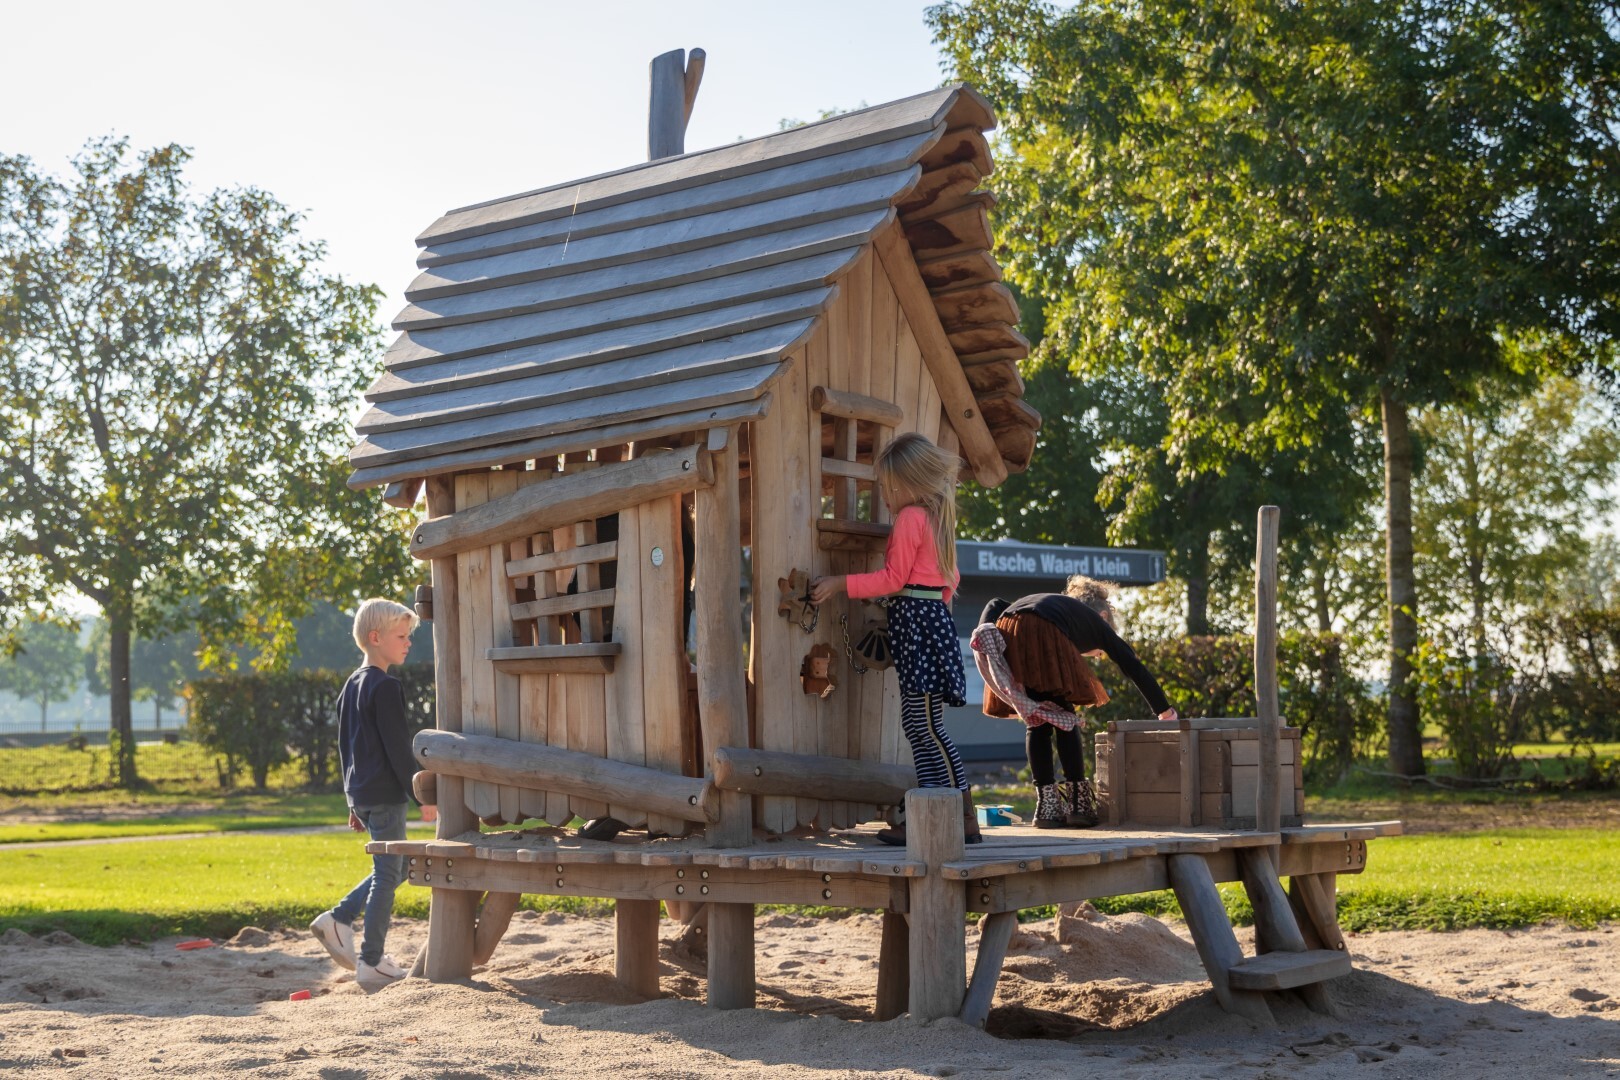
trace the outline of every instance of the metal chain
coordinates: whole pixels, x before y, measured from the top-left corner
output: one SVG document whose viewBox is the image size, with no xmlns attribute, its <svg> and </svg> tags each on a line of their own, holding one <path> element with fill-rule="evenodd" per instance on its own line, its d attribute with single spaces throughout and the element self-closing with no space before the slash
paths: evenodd
<svg viewBox="0 0 1620 1080">
<path fill-rule="evenodd" d="M 850 640 L 848 629 L 849 622 L 847 614 L 840 614 L 840 620 L 845 654 L 852 668 L 857 674 L 864 674 L 868 672 L 869 668 L 856 659 Z"/>
<path fill-rule="evenodd" d="M 813 634 L 817 627 L 819 620 L 820 607 L 810 602 L 809 595 L 802 598 L 803 606 L 797 623 L 806 635 Z M 805 612 L 809 612 L 809 620 L 806 624 Z"/>
</svg>

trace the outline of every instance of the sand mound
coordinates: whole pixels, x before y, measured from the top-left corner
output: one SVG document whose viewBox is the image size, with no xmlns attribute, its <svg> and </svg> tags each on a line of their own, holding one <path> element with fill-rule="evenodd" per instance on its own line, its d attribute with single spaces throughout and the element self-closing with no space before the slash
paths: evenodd
<svg viewBox="0 0 1620 1080">
<path fill-rule="evenodd" d="M 461 985 L 407 981 L 368 998 L 304 931 L 250 928 L 211 948 L 183 952 L 172 938 L 140 947 L 92 948 L 64 935 L 0 935 L 0 1075 L 71 1066 L 82 1078 L 163 1074 L 213 1076 L 250 1070 L 267 1077 L 482 1077 L 540 1075 L 568 1078 L 774 1077 L 1258 1077 L 1402 1075 L 1448 1078 L 1611 1075 L 1620 1070 L 1620 934 L 1546 927 L 1521 932 L 1391 933 L 1351 938 L 1358 971 L 1332 985 L 1339 1017 L 1312 1014 L 1291 998 L 1273 998 L 1279 1029 L 1262 1032 L 1216 1008 L 1185 930 L 1139 916 L 1106 917 L 1081 905 L 1019 929 L 1009 948 L 987 1032 L 956 1020 L 871 1022 L 881 921 L 875 914 L 817 920 L 773 913 L 757 922 L 758 1010 L 723 1013 L 704 1008 L 701 957 L 677 954 L 678 924 L 662 927 L 660 999 L 641 1003 L 613 980 L 613 921 L 520 911 L 490 964 Z M 388 942 L 395 956 L 410 957 L 426 936 L 423 922 L 398 920 Z"/>
</svg>

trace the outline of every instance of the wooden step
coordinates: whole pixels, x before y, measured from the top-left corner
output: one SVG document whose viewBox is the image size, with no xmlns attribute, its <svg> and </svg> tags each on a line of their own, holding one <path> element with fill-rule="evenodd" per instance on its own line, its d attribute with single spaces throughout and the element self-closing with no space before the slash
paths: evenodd
<svg viewBox="0 0 1620 1080">
<path fill-rule="evenodd" d="M 1308 950 L 1300 952 L 1272 952 L 1244 960 L 1228 969 L 1228 980 L 1231 988 L 1261 991 L 1275 991 L 1300 987 L 1349 974 L 1353 967 L 1346 952 L 1331 950 Z"/>
</svg>

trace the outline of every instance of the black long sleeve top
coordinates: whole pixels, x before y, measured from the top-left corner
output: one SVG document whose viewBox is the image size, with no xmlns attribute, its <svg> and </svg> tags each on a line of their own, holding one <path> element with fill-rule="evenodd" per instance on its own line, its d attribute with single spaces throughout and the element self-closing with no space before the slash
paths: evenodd
<svg viewBox="0 0 1620 1080">
<path fill-rule="evenodd" d="M 1028 595 L 1010 603 L 999 598 L 992 599 L 983 610 L 979 622 L 995 623 L 1003 615 L 1033 614 L 1054 625 L 1083 653 L 1101 649 L 1135 685 L 1155 716 L 1171 708 L 1162 689 L 1131 647 L 1108 624 L 1099 614 L 1078 600 L 1063 594 L 1043 593 Z"/>
<path fill-rule="evenodd" d="M 340 693 L 338 745 L 345 794 L 350 807 L 398 804 L 413 800 L 411 781 L 417 766 L 412 749 L 412 740 L 400 681 L 379 668 L 367 665 L 352 673 Z"/>
</svg>

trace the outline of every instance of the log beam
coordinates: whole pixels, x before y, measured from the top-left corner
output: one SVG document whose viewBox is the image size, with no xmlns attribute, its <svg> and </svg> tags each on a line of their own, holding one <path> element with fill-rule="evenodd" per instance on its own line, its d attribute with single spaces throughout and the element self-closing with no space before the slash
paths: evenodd
<svg viewBox="0 0 1620 1080">
<path fill-rule="evenodd" d="M 425 730 L 418 733 L 412 746 L 417 757 L 441 777 L 441 787 L 448 777 L 466 778 L 532 790 L 551 791 L 633 806 L 688 821 L 707 823 L 717 814 L 715 789 L 703 781 L 553 746 L 489 737 Z"/>
<path fill-rule="evenodd" d="M 847 801 L 889 806 L 901 806 L 916 777 L 913 770 L 902 766 L 831 757 L 722 747 L 714 755 L 714 784 L 723 791 L 736 791 L 751 795 L 792 796 L 832 801 Z"/>
<path fill-rule="evenodd" d="M 433 559 L 602 516 L 667 495 L 704 488 L 713 482 L 708 452 L 696 447 L 684 447 L 556 478 L 547 483 L 523 487 L 512 493 L 446 516 L 434 516 L 418 526 L 412 536 L 411 553 L 416 559 Z"/>
</svg>

